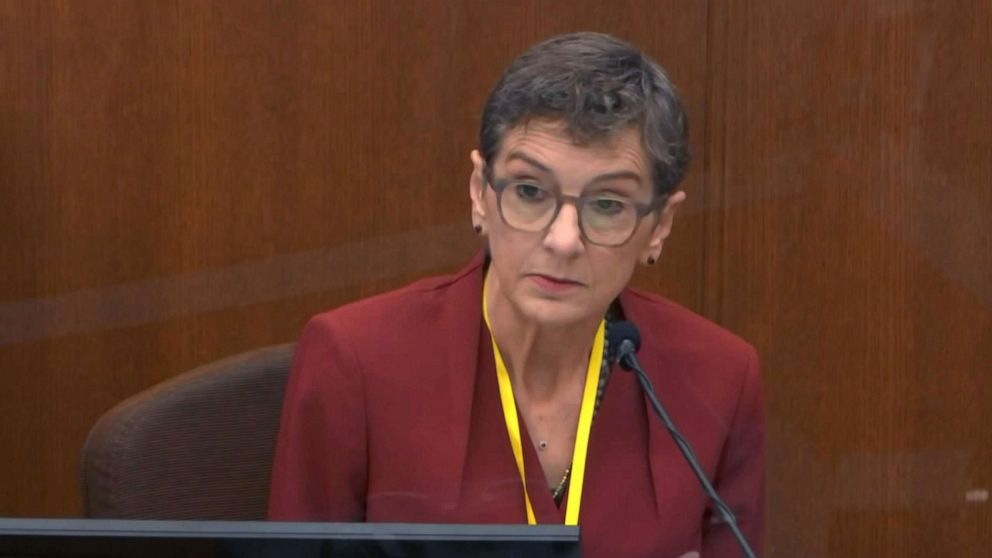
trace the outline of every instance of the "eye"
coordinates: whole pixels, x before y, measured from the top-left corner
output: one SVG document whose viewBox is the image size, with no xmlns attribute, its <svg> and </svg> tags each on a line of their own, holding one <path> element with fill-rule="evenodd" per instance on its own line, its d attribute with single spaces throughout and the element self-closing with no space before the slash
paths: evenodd
<svg viewBox="0 0 992 558">
<path fill-rule="evenodd" d="M 626 201 L 613 198 L 601 197 L 603 198 L 594 198 L 589 205 L 598 213 L 604 215 L 614 215 L 622 213 L 628 205 Z"/>
<path fill-rule="evenodd" d="M 538 202 L 543 201 L 548 197 L 548 193 L 539 186 L 527 183 L 517 183 L 512 185 L 512 190 L 518 198 L 524 201 L 531 202 Z"/>
</svg>

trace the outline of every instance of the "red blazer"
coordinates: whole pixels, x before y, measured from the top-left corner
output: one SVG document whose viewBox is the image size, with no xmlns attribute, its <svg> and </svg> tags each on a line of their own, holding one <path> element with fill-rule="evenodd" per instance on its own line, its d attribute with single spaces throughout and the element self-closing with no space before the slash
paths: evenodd
<svg viewBox="0 0 992 558">
<path fill-rule="evenodd" d="M 269 508 L 270 520 L 465 523 L 526 523 L 523 492 L 502 417 L 489 334 L 481 318 L 482 256 L 453 276 L 426 279 L 399 290 L 364 300 L 313 317 L 302 333 L 288 386 L 274 465 Z M 764 413 L 756 351 L 739 338 L 668 300 L 628 289 L 619 296 L 623 313 L 641 330 L 642 346 L 638 356 L 675 423 L 693 447 L 704 470 L 735 514 L 755 551 L 762 552 L 764 535 Z M 651 412 L 633 375 L 614 366 L 591 432 L 580 523 L 584 557 L 676 557 L 695 549 L 705 558 L 740 555 L 728 529 L 714 519 L 696 479 L 663 426 Z M 562 523 L 565 505 L 555 506 L 524 426 L 525 465 L 530 493 L 539 523 Z"/>
</svg>

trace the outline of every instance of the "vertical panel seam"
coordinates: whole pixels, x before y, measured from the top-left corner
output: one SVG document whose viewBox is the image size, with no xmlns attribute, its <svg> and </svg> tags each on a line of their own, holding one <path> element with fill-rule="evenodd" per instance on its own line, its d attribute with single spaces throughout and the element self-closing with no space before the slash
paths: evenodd
<svg viewBox="0 0 992 558">
<path fill-rule="evenodd" d="M 706 75 L 704 98 L 704 112 L 705 126 L 703 132 L 704 157 L 703 164 L 703 191 L 701 203 L 703 214 L 703 244 L 701 252 L 701 272 L 703 287 L 700 291 L 699 307 L 702 314 L 718 323 L 722 314 L 722 296 L 719 272 L 723 245 L 722 238 L 725 216 L 722 211 L 726 178 L 726 103 L 727 61 L 729 42 L 726 37 L 728 25 L 727 11 L 729 7 L 720 0 L 707 0 Z"/>
</svg>

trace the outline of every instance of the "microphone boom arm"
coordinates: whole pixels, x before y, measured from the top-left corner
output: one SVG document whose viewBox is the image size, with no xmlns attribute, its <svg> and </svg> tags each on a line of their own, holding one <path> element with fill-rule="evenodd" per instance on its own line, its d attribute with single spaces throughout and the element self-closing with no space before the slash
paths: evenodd
<svg viewBox="0 0 992 558">
<path fill-rule="evenodd" d="M 757 558 L 740 530 L 734 514 L 719 496 L 699 464 L 696 456 L 691 446 L 678 430 L 657 396 L 653 386 L 647 375 L 641 367 L 634 353 L 637 349 L 634 343 L 628 339 L 623 339 L 617 352 L 618 360 L 625 369 L 634 371 L 641 386 L 653 409 L 661 420 L 693 471 L 704 491 L 719 512 L 724 522 L 729 526 L 745 557 L 750 558 Z"/>
</svg>

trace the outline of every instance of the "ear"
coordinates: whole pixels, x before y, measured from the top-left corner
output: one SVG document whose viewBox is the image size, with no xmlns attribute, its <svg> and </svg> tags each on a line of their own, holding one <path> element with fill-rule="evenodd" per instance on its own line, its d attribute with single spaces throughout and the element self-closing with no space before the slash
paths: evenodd
<svg viewBox="0 0 992 558">
<path fill-rule="evenodd" d="M 686 195 L 684 191 L 677 191 L 669 196 L 665 206 L 662 210 L 658 220 L 652 232 L 648 243 L 641 255 L 640 260 L 645 263 L 659 260 L 663 247 L 665 241 L 671 232 L 675 214 L 678 208 L 686 199 Z"/>
<path fill-rule="evenodd" d="M 472 210 L 472 217 L 473 225 L 484 225 L 487 214 L 487 207 L 485 193 L 486 180 L 484 174 L 485 163 L 478 150 L 473 150 L 470 155 L 473 168 L 469 181 Z"/>
</svg>

